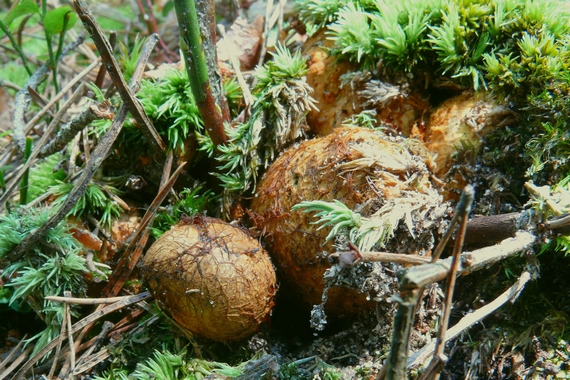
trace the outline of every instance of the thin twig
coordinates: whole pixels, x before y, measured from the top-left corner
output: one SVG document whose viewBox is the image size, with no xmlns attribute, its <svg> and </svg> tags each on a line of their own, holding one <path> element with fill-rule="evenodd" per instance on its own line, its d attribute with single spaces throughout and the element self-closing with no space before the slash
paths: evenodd
<svg viewBox="0 0 570 380">
<path fill-rule="evenodd" d="M 60 354 L 61 348 L 63 341 L 61 339 L 57 345 L 56 350 L 52 364 L 52 365 L 48 374 L 47 379 L 51 379 L 55 372 Z M 63 335 L 66 328 L 67 330 L 68 327 L 67 321 L 68 315 L 67 311 L 68 307 L 68 304 L 64 305 L 64 311 L 62 319 L 60 331 L 60 335 Z M 65 298 L 67 297 L 63 297 L 61 298 Z"/>
<path fill-rule="evenodd" d="M 33 346 L 28 346 L 18 357 L 5 371 L 0 374 L 0 380 L 4 379 L 13 371 L 20 365 L 20 363 L 27 359 L 29 355 L 33 348 Z"/>
<path fill-rule="evenodd" d="M 497 310 L 507 302 L 514 302 L 527 283 L 532 277 L 530 273 L 526 271 L 522 273 L 517 282 L 490 303 L 464 316 L 458 323 L 448 330 L 446 335 L 448 339 L 452 339 Z M 431 356 L 435 348 L 435 342 L 433 342 L 428 344 L 408 358 L 407 366 L 409 369 L 417 366 L 424 362 L 429 356 Z"/>
<path fill-rule="evenodd" d="M 90 357 L 92 353 L 100 347 L 109 332 L 114 325 L 111 321 L 105 321 L 102 327 L 100 332 L 93 343 L 82 355 L 77 362 L 77 366 L 73 372 L 73 376 L 84 372 L 91 368 L 100 361 L 94 360 L 94 357 Z M 95 355 L 97 359 L 101 358 L 100 353 Z"/>
<path fill-rule="evenodd" d="M 20 150 L 23 151 L 25 144 L 25 136 L 30 128 L 29 126 L 34 124 L 47 110 L 45 106 L 26 126 L 25 121 L 25 114 L 29 106 L 31 99 L 28 88 L 36 89 L 43 80 L 50 69 L 50 65 L 47 61 L 39 68 L 34 73 L 20 91 L 16 95 L 14 101 L 15 106 L 14 119 L 14 131 L 13 136 L 16 143 Z M 84 41 L 84 37 L 80 36 L 79 38 L 64 48 L 60 59 L 73 50 Z M 72 86 L 68 85 L 65 90 L 60 92 L 61 96 L 58 98 L 50 102 L 50 107 L 58 101 L 76 82 L 75 80 Z M 31 123 L 35 120 L 33 124 Z"/>
<path fill-rule="evenodd" d="M 414 316 L 424 292 L 425 286 L 432 282 L 421 283 L 414 287 L 404 287 L 405 282 L 401 277 L 405 277 L 405 273 L 399 272 L 400 291 L 402 295 L 394 321 L 393 342 L 390 352 L 387 365 L 377 376 L 378 380 L 382 379 L 385 377 L 389 380 L 396 380 L 405 378 L 406 374 L 406 360 L 408 352 L 409 343 L 411 328 L 413 324 Z M 432 259 L 432 263 L 418 266 L 423 268 L 436 262 L 450 237 L 457 223 L 460 219 L 466 221 L 466 209 L 470 208 L 471 201 L 469 201 L 469 194 L 473 192 L 471 188 L 471 192 L 464 191 L 462 195 L 456 211 L 444 236 L 437 246 Z M 447 274 L 447 269 L 444 274 L 444 278 Z M 438 264 L 443 261 L 437 261 Z"/>
<path fill-rule="evenodd" d="M 127 84 L 122 73 L 119 65 L 113 53 L 112 48 L 102 29 L 95 19 L 83 0 L 74 0 L 74 6 L 79 17 L 92 38 L 111 77 L 122 99 L 140 127 L 143 134 L 154 149 L 163 155 L 167 147 L 146 114 L 142 105 L 135 96 L 133 91 Z M 146 62 L 149 57 L 143 58 L 143 55 L 150 54 L 155 45 L 158 40 L 158 35 L 154 34 L 148 37 L 147 46 L 152 45 L 151 51 L 144 50 L 140 57 Z"/>
<path fill-rule="evenodd" d="M 469 185 L 463 191 L 456 213 L 461 221 L 451 260 L 451 267 L 447 275 L 447 284 L 444 297 L 443 314 L 441 315 L 440 324 L 436 340 L 435 351 L 431 362 L 428 367 L 420 377 L 421 380 L 425 380 L 433 378 L 439 378 L 439 374 L 448 360 L 444 353 L 446 338 L 446 333 L 451 313 L 452 301 L 459 264 L 459 259 L 463 246 L 466 228 L 467 220 L 474 197 L 474 191 L 473 187 Z"/>
<path fill-rule="evenodd" d="M 112 120 L 114 115 L 112 111 L 109 103 L 105 102 L 95 104 L 91 104 L 81 114 L 77 115 L 68 123 L 62 126 L 55 138 L 42 148 L 38 157 L 46 157 L 63 149 L 74 138 L 76 134 L 92 122 L 99 119 L 103 119 Z"/>
<path fill-rule="evenodd" d="M 73 325 L 71 331 L 58 336 L 50 342 L 25 363 L 15 375 L 14 379 L 18 380 L 23 379 L 25 374 L 31 369 L 31 367 L 47 353 L 53 349 L 60 341 L 66 338 L 68 333 L 74 333 L 82 329 L 86 326 L 91 324 L 107 314 L 114 312 L 132 304 L 137 303 L 152 297 L 149 292 L 144 292 L 139 294 L 128 297 L 123 300 L 96 311 Z"/>
<path fill-rule="evenodd" d="M 493 246 L 480 249 L 470 252 L 465 252 L 460 255 L 460 265 L 457 272 L 461 275 L 465 275 L 487 267 L 506 258 L 526 249 L 534 243 L 537 238 L 532 233 L 525 231 L 518 231 L 514 238 L 509 238 Z M 412 290 L 445 279 L 451 265 L 451 258 L 447 258 L 436 263 L 431 263 L 404 269 L 400 276 L 400 288 L 404 290 Z"/>
<path fill-rule="evenodd" d="M 28 251 L 39 240 L 50 230 L 54 228 L 69 212 L 84 193 L 90 180 L 104 160 L 121 130 L 127 115 L 127 108 L 124 103 L 120 107 L 110 128 L 97 145 L 93 151 L 91 159 L 86 164 L 81 175 L 78 179 L 73 189 L 68 195 L 59 210 L 40 227 L 24 238 L 21 242 L 8 256 L 9 259 L 14 261 L 18 259 Z M 142 53 L 130 81 L 130 86 L 135 87 L 141 79 L 143 71 L 150 53 L 146 54 Z M 151 51 L 156 40 L 149 39 L 145 45 L 143 52 Z"/>
<path fill-rule="evenodd" d="M 72 329 L 72 324 L 70 310 L 70 306 L 69 304 L 65 304 L 65 311 L 67 315 L 67 323 L 68 335 L 67 333 L 69 345 L 70 348 L 69 359 L 71 363 L 71 368 L 72 372 L 75 367 L 75 354 L 76 356 L 74 345 Z M 71 297 L 71 292 L 65 290 L 64 295 L 67 297 Z"/>
<path fill-rule="evenodd" d="M 8 355 L 4 357 L 4 358 L 0 363 L 0 371 L 1 371 L 5 371 L 4 370 L 7 364 L 11 362 L 12 360 L 20 351 L 26 342 L 27 334 L 22 338 L 20 340 L 16 346 L 11 349 Z M 8 375 L 3 372 L 0 376 L 1 380 L 2 376 L 6 375 Z"/>
<path fill-rule="evenodd" d="M 138 230 L 123 255 L 102 293 L 106 296 L 114 296 L 119 293 L 137 263 L 148 240 L 149 233 L 147 227 L 152 224 L 158 208 L 162 203 L 172 188 L 184 166 L 185 162 L 182 163 L 172 175 L 168 179 L 168 174 L 170 170 L 170 164 L 173 158 L 172 151 L 169 151 L 168 159 L 163 172 L 162 183 L 159 192 L 147 210 L 140 223 Z"/>
<path fill-rule="evenodd" d="M 396 263 L 406 265 L 417 265 L 426 264 L 432 262 L 432 258 L 428 257 L 409 254 L 381 252 L 358 252 L 359 257 L 352 251 L 335 252 L 328 257 L 336 262 L 337 260 L 345 265 L 352 265 L 361 262 L 377 262 Z"/>
<path fill-rule="evenodd" d="M 0 211 L 2 211 L 6 203 L 17 186 L 20 180 L 32 165 L 39 154 L 41 149 L 49 139 L 51 134 L 59 124 L 61 119 L 70 106 L 78 100 L 82 95 L 84 84 L 82 83 L 66 103 L 62 107 L 48 126 L 29 158 L 20 170 L 15 175 L 7 186 L 5 191 L 0 200 Z"/>
<path fill-rule="evenodd" d="M 129 296 L 114 297 L 104 298 L 75 298 L 71 297 L 51 296 L 46 296 L 45 300 L 54 302 L 63 303 L 67 303 L 83 305 L 108 304 L 114 303 L 128 298 Z"/>
</svg>

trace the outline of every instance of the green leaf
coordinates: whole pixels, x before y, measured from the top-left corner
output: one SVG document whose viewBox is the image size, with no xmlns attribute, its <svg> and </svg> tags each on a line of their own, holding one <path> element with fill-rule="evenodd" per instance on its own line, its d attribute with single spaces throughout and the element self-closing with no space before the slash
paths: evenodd
<svg viewBox="0 0 570 380">
<path fill-rule="evenodd" d="M 12 22 L 19 17 L 35 13 L 39 13 L 39 9 L 35 2 L 31 0 L 22 0 L 9 12 L 4 21 L 5 24 L 8 28 Z"/>
<path fill-rule="evenodd" d="M 73 12 L 69 6 L 63 6 L 58 8 L 48 11 L 45 16 L 43 21 L 45 30 L 49 35 L 53 35 L 61 33 L 63 31 L 66 14 L 69 14 L 69 20 L 66 27 L 66 31 L 72 28 L 77 20 L 77 15 Z"/>
</svg>

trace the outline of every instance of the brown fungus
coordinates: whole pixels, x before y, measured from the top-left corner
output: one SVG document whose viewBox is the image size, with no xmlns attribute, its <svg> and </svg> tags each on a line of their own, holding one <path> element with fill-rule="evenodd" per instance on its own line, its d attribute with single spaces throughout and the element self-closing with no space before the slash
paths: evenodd
<svg viewBox="0 0 570 380">
<path fill-rule="evenodd" d="M 384 136 L 382 133 L 362 128 L 335 128 L 329 136 L 306 141 L 286 151 L 270 166 L 260 182 L 251 205 L 252 218 L 258 229 L 264 233 L 264 239 L 277 267 L 283 291 L 290 292 L 306 305 L 320 304 L 324 287 L 323 274 L 330 265 L 323 251 L 330 253 L 335 251 L 332 240 L 325 241 L 332 227 L 321 228 L 314 213 L 291 208 L 301 202 L 316 200 L 330 202 L 337 200 L 369 220 L 391 225 L 387 230 L 392 228 L 396 235 L 384 248 L 397 252 L 411 253 L 429 250 L 433 243 L 432 231 L 436 228 L 441 214 L 435 214 L 434 210 L 441 210 L 441 197 L 431 184 L 428 153 L 418 140 Z M 327 311 L 338 316 L 353 314 L 370 308 L 373 304 L 367 301 L 369 295 L 344 287 L 333 287 L 328 293 Z M 360 277 L 357 282 L 363 283 L 365 279 Z"/>
<path fill-rule="evenodd" d="M 218 341 L 234 341 L 245 338 L 255 332 L 261 323 L 268 319 L 273 306 L 276 289 L 276 276 L 268 255 L 257 241 L 241 229 L 217 219 L 202 216 L 198 216 L 187 222 L 181 222 L 163 235 L 152 245 L 144 257 L 142 273 L 152 292 L 164 311 L 183 328 L 197 336 Z"/>
</svg>

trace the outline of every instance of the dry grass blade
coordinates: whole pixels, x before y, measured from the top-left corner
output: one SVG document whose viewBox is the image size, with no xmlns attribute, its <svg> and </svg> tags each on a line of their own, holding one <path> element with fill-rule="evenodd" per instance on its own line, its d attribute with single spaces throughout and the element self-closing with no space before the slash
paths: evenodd
<svg viewBox="0 0 570 380">
<path fill-rule="evenodd" d="M 13 260 L 17 260 L 51 229 L 57 225 L 70 211 L 85 191 L 89 182 L 105 158 L 119 134 L 126 119 L 127 115 L 127 107 L 123 104 L 119 109 L 110 128 L 100 141 L 92 153 L 91 159 L 87 163 L 73 189 L 68 195 L 58 212 L 51 217 L 48 221 L 34 232 L 28 235 L 9 255 L 9 259 Z M 149 39 L 146 43 L 130 82 L 131 87 L 137 87 L 147 62 L 157 39 Z M 47 132 L 44 136 L 48 136 Z"/>
<path fill-rule="evenodd" d="M 138 230 L 133 239 L 127 248 L 102 293 L 107 296 L 114 296 L 119 293 L 139 259 L 148 239 L 149 233 L 146 227 L 152 224 L 157 210 L 168 194 L 176 181 L 185 164 L 184 162 L 180 165 L 169 179 L 168 175 L 173 156 L 170 150 L 168 157 L 163 176 L 160 190 L 142 219 Z"/>
<path fill-rule="evenodd" d="M 16 96 L 15 101 L 14 130 L 14 138 L 20 150 L 23 151 L 25 141 L 25 137 L 31 128 L 47 111 L 52 106 L 72 87 L 69 85 L 48 103 L 31 121 L 26 124 L 24 121 L 24 115 L 28 108 L 31 98 L 27 88 L 35 89 L 40 84 L 47 73 L 50 69 L 50 63 L 46 62 L 32 75 L 25 86 L 20 90 Z M 63 49 L 61 57 L 62 58 L 84 41 L 83 36 L 74 41 Z"/>
<path fill-rule="evenodd" d="M 83 1 L 75 1 L 74 4 L 77 14 L 90 34 L 113 81 L 124 103 L 132 114 L 137 122 L 140 126 L 143 133 L 149 142 L 158 152 L 163 153 L 166 151 L 166 146 L 150 120 L 146 114 L 141 104 L 136 98 L 133 91 L 127 84 L 121 72 L 120 66 L 115 57 L 110 44 L 103 31 Z M 152 43 L 153 49 L 159 37 L 153 33 L 149 38 L 147 43 Z"/>
<path fill-rule="evenodd" d="M 129 297 L 127 296 L 118 297 L 100 298 L 80 298 L 66 297 L 54 296 L 45 297 L 45 300 L 55 302 L 67 303 L 83 305 L 109 304 L 117 302 Z"/>
<path fill-rule="evenodd" d="M 46 143 L 51 136 L 51 134 L 59 122 L 54 119 L 50 124 L 31 155 L 23 169 L 16 176 L 8 186 L 6 190 L 0 199 L 0 211 L 2 211 L 7 201 L 18 184 L 19 180 L 27 169 L 32 165 L 33 161 L 39 154 L 41 149 Z M 28 124 L 30 129 L 47 111 L 47 109 L 54 105 L 59 100 L 81 80 L 95 68 L 100 62 L 94 62 L 86 68 L 64 87 L 41 111 L 36 114 Z M 65 110 L 70 107 L 76 99 L 73 97 L 67 101 L 58 114 L 60 119 L 62 117 Z M 82 91 L 75 91 L 76 96 L 82 95 Z"/>
<path fill-rule="evenodd" d="M 29 346 L 31 347 L 26 348 L 18 358 L 2 373 L 0 375 L 0 380 L 7 378 L 7 376 L 15 370 L 23 361 L 27 359 L 29 355 L 33 348 L 33 347 Z"/>
<path fill-rule="evenodd" d="M 30 370 L 33 365 L 37 362 L 47 353 L 55 347 L 62 340 L 66 338 L 68 333 L 72 334 L 80 330 L 96 321 L 102 317 L 130 305 L 142 301 L 151 297 L 150 292 L 145 292 L 128 297 L 121 301 L 117 302 L 99 310 L 98 310 L 74 324 L 69 332 L 60 335 L 49 343 L 35 355 L 26 362 L 15 375 L 13 379 L 24 379 L 25 374 Z"/>
</svg>

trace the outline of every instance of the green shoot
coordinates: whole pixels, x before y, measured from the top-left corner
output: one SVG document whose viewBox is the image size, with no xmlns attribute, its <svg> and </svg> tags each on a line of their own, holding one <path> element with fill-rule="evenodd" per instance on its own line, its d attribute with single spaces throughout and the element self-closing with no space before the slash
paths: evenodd
<svg viewBox="0 0 570 380">
<path fill-rule="evenodd" d="M 205 211 L 210 200 L 214 197 L 214 193 L 208 190 L 204 190 L 200 185 L 191 190 L 189 189 L 185 189 L 178 194 L 179 201 L 172 206 L 158 212 L 155 219 L 153 227 L 150 230 L 152 235 L 156 238 L 160 237 L 164 232 L 168 231 L 170 227 L 178 223 L 183 214 L 190 216 L 190 217 L 199 212 Z"/>
<path fill-rule="evenodd" d="M 326 240 L 327 242 L 331 240 L 344 229 L 347 230 L 359 229 L 363 224 L 362 218 L 359 214 L 355 213 L 340 201 L 334 200 L 333 202 L 315 201 L 304 201 L 292 207 L 292 211 L 303 209 L 303 212 L 316 212 L 315 217 L 321 218 L 314 224 L 322 224 L 318 229 L 321 229 L 328 226 L 332 226 L 331 230 L 327 236 Z"/>
<path fill-rule="evenodd" d="M 112 199 L 111 194 L 119 194 L 118 190 L 109 184 L 104 184 L 96 182 L 91 182 L 87 187 L 84 194 L 69 213 L 77 217 L 88 215 L 98 218 L 101 225 L 110 228 L 113 220 L 119 217 L 121 212 L 121 208 L 117 202 Z M 59 207 L 74 187 L 74 183 L 67 183 L 60 181 L 58 185 L 50 187 L 49 192 L 58 198 L 54 202 L 54 207 Z"/>
</svg>

